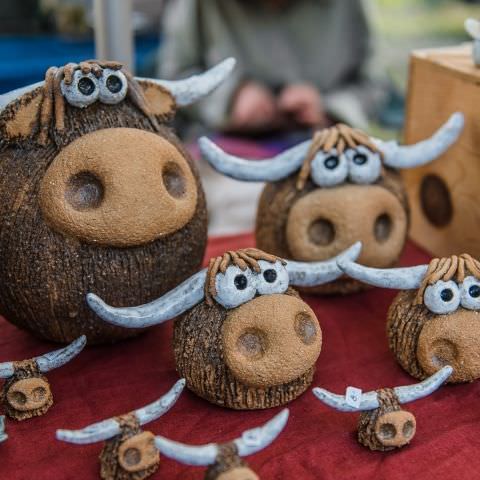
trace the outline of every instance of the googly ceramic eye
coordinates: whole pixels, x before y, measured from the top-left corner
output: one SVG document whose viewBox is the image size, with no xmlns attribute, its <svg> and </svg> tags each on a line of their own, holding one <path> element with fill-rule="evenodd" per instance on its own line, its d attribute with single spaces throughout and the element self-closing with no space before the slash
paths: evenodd
<svg viewBox="0 0 480 480">
<path fill-rule="evenodd" d="M 257 291 L 257 276 L 248 268 L 242 271 L 238 266 L 231 265 L 226 270 L 225 274 L 219 272 L 216 277 L 216 289 L 217 293 L 215 300 L 224 307 L 228 309 L 234 308 L 253 299 Z"/>
<path fill-rule="evenodd" d="M 349 149 L 345 154 L 348 160 L 349 177 L 352 182 L 358 184 L 370 184 L 375 182 L 380 177 L 382 164 L 380 154 L 373 152 L 364 146 L 360 145 L 355 149 Z"/>
<path fill-rule="evenodd" d="M 424 296 L 424 302 L 426 307 L 432 312 L 436 314 L 444 314 L 451 313 L 458 309 L 460 302 L 460 291 L 457 285 L 454 281 L 450 280 L 451 281 L 439 281 L 432 285 L 427 287 Z"/>
<path fill-rule="evenodd" d="M 99 79 L 100 92 L 99 97 L 101 102 L 107 104 L 116 104 L 122 101 L 125 97 L 127 93 L 128 85 L 125 75 L 119 70 L 113 70 L 107 68 L 103 70 L 103 74 Z"/>
<path fill-rule="evenodd" d="M 273 263 L 263 260 L 259 260 L 258 262 L 261 268 L 261 272 L 257 274 L 258 278 L 257 292 L 262 295 L 271 294 L 279 294 L 283 293 L 288 289 L 289 283 L 289 278 L 287 270 L 280 260 Z"/>
<path fill-rule="evenodd" d="M 344 154 L 339 155 L 335 149 L 333 149 L 328 152 L 322 152 L 317 153 L 311 164 L 311 176 L 315 184 L 321 187 L 330 187 L 338 185 L 346 181 L 348 173 L 348 161 Z"/>
<path fill-rule="evenodd" d="M 73 75 L 71 84 L 67 85 L 63 79 L 61 85 L 62 94 L 70 105 L 80 108 L 84 108 L 95 102 L 99 96 L 99 81 L 92 73 L 84 74 L 80 70 L 76 70 Z"/>
<path fill-rule="evenodd" d="M 465 308 L 471 310 L 480 310 L 480 281 L 473 276 L 469 276 L 464 279 L 461 285 L 461 305 Z"/>
</svg>

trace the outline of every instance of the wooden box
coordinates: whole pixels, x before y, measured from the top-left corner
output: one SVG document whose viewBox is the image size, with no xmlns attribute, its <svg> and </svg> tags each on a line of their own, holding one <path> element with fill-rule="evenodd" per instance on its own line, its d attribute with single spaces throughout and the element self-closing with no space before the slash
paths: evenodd
<svg viewBox="0 0 480 480">
<path fill-rule="evenodd" d="M 412 212 L 411 238 L 437 257 L 467 252 L 480 259 L 480 68 L 475 68 L 471 54 L 471 44 L 456 47 L 416 51 L 411 56 L 405 139 L 408 144 L 416 142 L 429 136 L 457 110 L 465 114 L 465 128 L 458 142 L 445 154 L 437 160 L 424 167 L 404 171 Z"/>
</svg>

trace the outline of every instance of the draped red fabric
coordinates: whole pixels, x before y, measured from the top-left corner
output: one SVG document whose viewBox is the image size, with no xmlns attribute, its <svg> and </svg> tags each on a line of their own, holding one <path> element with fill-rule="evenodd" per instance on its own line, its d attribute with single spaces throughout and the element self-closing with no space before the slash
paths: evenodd
<svg viewBox="0 0 480 480">
<path fill-rule="evenodd" d="M 443 387 L 431 396 L 406 406 L 417 418 L 417 434 L 410 446 L 391 453 L 373 453 L 356 442 L 357 414 L 336 412 L 321 404 L 309 390 L 290 405 L 290 419 L 283 433 L 269 448 L 249 458 L 249 463 L 262 479 L 340 480 L 345 479 L 456 479 L 477 478 L 480 470 L 480 407 L 480 383 Z M 174 366 L 171 344 L 172 322 L 147 331 L 139 337 L 111 346 L 88 348 L 69 364 L 48 374 L 56 402 L 47 415 L 19 423 L 7 421 L 8 440 L 0 445 L 0 479 L 40 480 L 99 479 L 99 455 L 102 444 L 79 446 L 56 441 L 54 434 L 57 428 L 81 428 L 91 423 L 141 407 L 164 394 L 178 378 Z M 304 297 L 316 312 L 323 330 L 324 342 L 313 384 L 344 394 L 346 386 L 355 386 L 365 390 L 414 383 L 413 379 L 398 366 L 388 349 L 385 332 L 385 315 L 395 292 L 377 289 L 346 297 Z M 151 431 L 177 441 L 193 444 L 229 441 L 242 432 L 268 421 L 279 409 L 244 412 L 232 411 L 213 406 L 186 390 L 171 411 L 146 427 Z M 55 349 L 55 345 L 43 342 L 1 320 L 0 325 L 0 361 L 23 359 Z M 159 469 L 152 478 L 186 480 L 203 478 L 204 468 L 185 466 L 163 457 Z M 253 245 L 252 236 L 212 239 L 206 256 L 219 254 L 226 250 Z M 402 260 L 402 265 L 413 265 L 428 261 L 428 255 L 409 243 Z"/>
</svg>

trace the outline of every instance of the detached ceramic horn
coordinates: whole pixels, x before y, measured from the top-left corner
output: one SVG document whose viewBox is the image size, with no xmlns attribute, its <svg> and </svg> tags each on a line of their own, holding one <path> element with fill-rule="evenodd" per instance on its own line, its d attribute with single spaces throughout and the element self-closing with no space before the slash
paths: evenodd
<svg viewBox="0 0 480 480">
<path fill-rule="evenodd" d="M 155 444 L 162 454 L 187 465 L 200 466 L 208 466 L 204 479 L 209 480 L 259 480 L 258 476 L 251 470 L 243 459 L 268 447 L 280 434 L 288 421 L 289 412 L 286 408 L 267 423 L 261 427 L 245 431 L 241 437 L 225 444 L 209 444 L 201 446 L 191 446 L 176 442 L 160 436 L 155 437 Z"/>
<path fill-rule="evenodd" d="M 477 67 L 480 67 L 480 21 L 470 18 L 465 21 L 465 28 L 469 35 L 472 37 L 473 41 L 472 57 L 474 62 Z"/>
<path fill-rule="evenodd" d="M 165 414 L 177 401 L 184 388 L 185 382 L 182 378 L 171 388 L 169 392 L 156 401 L 144 407 L 129 413 L 93 424 L 77 431 L 67 430 L 57 430 L 56 435 L 57 439 L 66 442 L 77 444 L 89 444 L 105 440 L 105 444 L 100 455 L 101 468 L 100 475 L 103 480 L 141 480 L 149 477 L 158 469 L 160 460 L 159 452 L 155 444 L 155 437 L 151 432 L 143 431 L 141 426 L 153 421 Z"/>
<path fill-rule="evenodd" d="M 416 432 L 416 420 L 413 414 L 402 409 L 401 405 L 426 397 L 438 389 L 448 378 L 452 372 L 451 366 L 445 366 L 439 371 L 419 384 L 392 388 L 386 388 L 365 393 L 358 389 L 349 387 L 345 396 L 337 395 L 321 388 L 314 388 L 313 393 L 320 401 L 337 410 L 344 412 L 361 412 L 358 427 L 358 442 L 372 450 L 388 451 L 405 446 L 413 440 Z"/>
<path fill-rule="evenodd" d="M 179 316 L 174 325 L 174 349 L 177 372 L 186 379 L 187 387 L 203 398 L 221 406 L 237 409 L 254 409 L 275 407 L 293 400 L 306 390 L 311 382 L 322 343 L 322 333 L 314 312 L 290 286 L 309 286 L 322 284 L 337 279 L 342 273 L 336 262 L 339 258 L 354 259 L 360 255 L 361 246 L 358 242 L 333 260 L 313 263 L 286 261 L 256 249 L 231 251 L 210 260 L 209 267 L 201 271 L 164 296 L 148 304 L 136 307 L 116 308 L 108 305 L 96 295 L 90 293 L 86 299 L 91 308 L 105 321 L 125 328 L 143 328 L 162 323 Z"/>
<path fill-rule="evenodd" d="M 44 81 L 0 96 L 0 257 L 10 259 L 3 264 L 0 280 L 0 311 L 11 322 L 44 338 L 59 342 L 68 342 L 85 333 L 90 343 L 109 342 L 139 333 L 98 322 L 84 303 L 85 295 L 93 289 L 115 305 L 150 301 L 175 287 L 200 268 L 207 239 L 207 216 L 204 194 L 194 163 L 171 130 L 170 123 L 178 107 L 189 105 L 203 98 L 222 83 L 234 67 L 234 59 L 228 59 L 204 73 L 177 82 L 135 77 L 120 63 L 94 61 L 49 68 Z"/>
<path fill-rule="evenodd" d="M 395 141 L 385 142 L 371 138 L 364 133 L 341 124 L 316 133 L 313 138 L 271 159 L 253 162 L 227 154 L 206 138 L 200 138 L 199 143 L 203 157 L 219 172 L 238 180 L 267 183 L 258 206 L 256 225 L 256 243 L 258 247 L 281 257 L 302 261 L 322 261 L 337 255 L 354 241 L 359 240 L 363 245 L 360 261 L 366 265 L 384 268 L 393 266 L 399 258 L 405 244 L 408 231 L 409 211 L 406 192 L 398 170 L 427 164 L 440 156 L 459 138 L 464 122 L 462 113 L 455 113 L 432 137 L 415 145 L 401 146 Z M 340 278 L 336 281 L 312 290 L 319 293 L 348 293 L 362 288 L 359 283 L 351 279 Z"/>
<path fill-rule="evenodd" d="M 480 262 L 469 255 L 463 255 L 431 260 L 429 265 L 384 270 L 365 267 L 348 260 L 339 260 L 339 267 L 348 275 L 358 280 L 375 286 L 402 290 L 397 296 L 390 307 L 387 320 L 387 331 L 390 347 L 401 366 L 414 377 L 421 379 L 431 375 L 445 365 L 452 365 L 453 372 L 448 381 L 454 383 L 472 381 L 480 377 L 480 326 L 478 319 L 480 308 Z"/>
<path fill-rule="evenodd" d="M 53 404 L 53 398 L 49 383 L 44 374 L 54 369 L 64 365 L 79 354 L 86 344 L 86 337 L 82 336 L 66 347 L 28 360 L 0 363 L 0 378 L 6 379 L 1 392 L 1 399 L 8 417 L 17 420 L 23 420 L 45 414 Z"/>
</svg>

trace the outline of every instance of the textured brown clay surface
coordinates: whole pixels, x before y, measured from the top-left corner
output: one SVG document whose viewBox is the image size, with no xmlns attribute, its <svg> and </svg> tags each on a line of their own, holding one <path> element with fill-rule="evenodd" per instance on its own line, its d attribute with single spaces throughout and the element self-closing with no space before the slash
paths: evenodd
<svg viewBox="0 0 480 480">
<path fill-rule="evenodd" d="M 256 240 L 258 248 L 286 259 L 297 259 L 289 244 L 288 227 L 290 215 L 294 210 L 297 201 L 309 203 L 307 199 L 312 193 L 322 191 L 309 180 L 301 192 L 296 189 L 296 174 L 282 181 L 267 184 L 261 196 L 257 213 L 256 228 Z M 375 248 L 365 250 L 368 255 L 363 261 L 363 252 L 358 261 L 361 263 L 370 262 L 371 266 L 391 267 L 396 264 L 403 248 L 408 230 L 409 218 L 409 210 L 405 192 L 399 173 L 384 168 L 384 175 L 374 186 L 362 186 L 346 185 L 330 189 L 326 193 L 334 199 L 338 194 L 337 204 L 341 205 L 344 199 L 343 189 L 353 188 L 361 194 L 360 198 L 352 202 L 365 201 L 370 190 L 374 196 L 380 187 L 387 194 L 379 197 L 387 199 L 388 203 L 396 212 L 401 211 L 401 221 L 397 227 L 380 217 L 386 212 L 375 210 L 376 217 L 372 219 L 372 232 L 368 231 L 369 238 L 375 235 L 374 230 L 375 218 L 379 218 L 377 224 L 377 235 L 382 236 L 387 229 L 397 233 L 390 238 L 395 239 L 395 245 L 389 250 L 389 241 L 383 242 L 388 249 L 383 255 L 383 265 L 375 265 Z M 364 289 L 368 287 L 355 280 L 342 278 L 334 282 L 318 287 L 301 289 L 309 293 L 335 294 L 340 293 L 345 294 Z M 325 254 L 317 257 L 309 255 L 307 260 L 325 260 L 339 253 L 343 249 L 361 239 L 360 232 L 346 239 L 345 245 L 339 244 L 338 249 L 327 249 Z M 333 238 L 331 228 L 328 223 L 304 230 L 321 242 L 325 242 Z M 292 231 L 289 236 L 294 243 L 302 243 L 300 234 L 296 238 Z M 357 217 L 362 225 L 366 223 L 363 215 Z M 313 224 L 315 220 L 308 211 L 304 218 L 311 218 Z M 359 209 L 355 209 L 347 215 L 354 215 Z M 312 211 L 316 202 L 311 202 Z M 387 262 L 388 253 L 392 255 Z M 297 219 L 302 217 L 297 214 Z"/>
<path fill-rule="evenodd" d="M 404 446 L 407 443 L 412 440 L 416 432 L 416 421 L 414 416 L 409 412 L 403 410 L 387 412 L 379 417 L 376 423 L 375 432 L 377 438 L 384 447 L 392 447 L 396 448 Z"/>
<path fill-rule="evenodd" d="M 191 159 L 168 128 L 160 127 L 158 134 L 169 141 L 185 159 L 193 170 L 198 194 L 197 206 L 191 220 L 178 231 L 142 246 L 125 248 L 103 247 L 83 242 L 73 236 L 66 236 L 49 227 L 42 214 L 39 199 L 40 186 L 47 170 L 64 145 L 100 128 L 134 128 L 154 132 L 151 122 L 127 99 L 114 107 L 96 103 L 83 110 L 66 106 L 64 131 L 50 131 L 55 140 L 43 147 L 30 140 L 19 139 L 17 145 L 8 145 L 0 139 L 0 259 L 0 313 L 17 326 L 28 329 L 41 337 L 61 342 L 69 342 L 84 333 L 91 344 L 117 340 L 131 336 L 138 332 L 108 325 L 99 319 L 86 305 L 85 294 L 93 291 L 114 307 L 146 303 L 157 298 L 197 271 L 201 264 L 207 237 L 207 216 L 203 191 Z M 138 155 L 131 162 L 143 160 Z M 4 126 L 0 118 L 0 131 Z"/>
<path fill-rule="evenodd" d="M 119 462 L 119 453 L 123 443 L 142 433 L 138 421 L 134 414 L 120 416 L 116 419 L 121 425 L 121 434 L 111 439 L 106 441 L 99 458 L 101 463 L 100 475 L 103 480 L 142 480 L 151 476 L 159 468 L 159 455 L 157 450 L 156 456 L 156 460 L 154 464 L 143 470 L 134 472 L 129 472 L 123 469 Z"/>
<path fill-rule="evenodd" d="M 245 462 L 238 456 L 237 449 L 234 443 L 230 443 L 226 444 L 218 445 L 219 451 L 215 463 L 208 468 L 205 474 L 205 480 L 219 480 L 220 478 L 230 480 L 241 480 L 243 477 L 237 477 L 238 471 L 250 472 L 250 471 Z M 250 480 L 251 476 L 246 476 L 245 479 Z"/>
<path fill-rule="evenodd" d="M 265 388 L 260 388 L 249 386 L 236 379 L 226 364 L 222 335 L 222 328 L 229 312 L 215 302 L 211 307 L 203 302 L 191 310 L 185 315 L 175 321 L 174 326 L 174 348 L 176 367 L 180 376 L 186 378 L 188 388 L 201 397 L 215 404 L 235 409 L 256 409 L 269 408 L 285 404 L 296 398 L 304 392 L 311 383 L 315 367 L 313 366 L 298 378 L 288 383 Z M 287 294 L 298 298 L 298 294 L 292 289 L 288 289 Z"/>
<path fill-rule="evenodd" d="M 259 478 L 250 468 L 246 467 L 237 467 L 239 468 L 234 468 L 226 472 L 220 474 L 216 479 L 219 480 L 259 480 Z"/>
<path fill-rule="evenodd" d="M 20 421 L 45 414 L 53 404 L 53 398 L 47 378 L 40 374 L 37 364 L 32 359 L 20 362 L 14 362 L 14 375 L 6 380 L 2 388 L 1 395 L 1 401 L 4 406 L 6 414 L 11 418 Z M 28 409 L 18 409 L 14 407 L 21 404 L 28 405 L 29 403 L 36 408 Z M 26 396 L 30 392 L 30 399 Z"/>
</svg>

